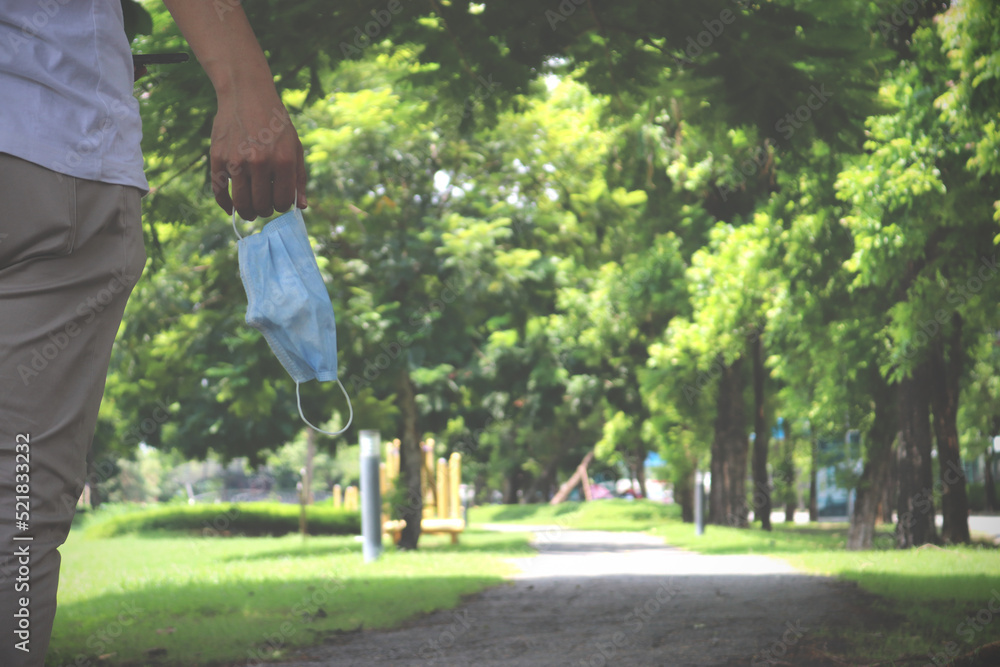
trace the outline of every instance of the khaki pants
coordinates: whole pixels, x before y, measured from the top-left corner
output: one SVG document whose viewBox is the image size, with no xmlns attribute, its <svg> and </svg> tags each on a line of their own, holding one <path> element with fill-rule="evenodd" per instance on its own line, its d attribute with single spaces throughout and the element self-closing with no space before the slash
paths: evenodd
<svg viewBox="0 0 1000 667">
<path fill-rule="evenodd" d="M 58 547 L 65 541 L 86 476 L 86 458 L 95 430 L 112 348 L 127 300 L 146 262 L 140 219 L 140 192 L 136 188 L 72 178 L 5 154 L 0 154 L 0 666 L 15 667 L 43 665 L 55 613 L 60 560 Z"/>
</svg>

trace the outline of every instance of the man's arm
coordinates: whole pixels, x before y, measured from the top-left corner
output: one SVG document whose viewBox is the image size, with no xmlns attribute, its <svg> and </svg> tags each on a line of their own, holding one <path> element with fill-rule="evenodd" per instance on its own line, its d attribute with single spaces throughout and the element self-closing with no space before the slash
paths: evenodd
<svg viewBox="0 0 1000 667">
<path fill-rule="evenodd" d="M 234 0 L 224 4 L 224 11 L 217 11 L 222 4 L 201 0 L 163 0 L 166 6 L 213 84 L 217 97 L 218 110 L 213 125 L 210 156 L 213 189 L 217 203 L 230 214 L 234 206 L 243 219 L 249 220 L 289 209 L 295 203 L 300 208 L 306 208 L 306 177 L 302 145 L 275 88 L 269 66 L 240 4 Z M 232 197 L 228 191 L 232 179 Z"/>
</svg>

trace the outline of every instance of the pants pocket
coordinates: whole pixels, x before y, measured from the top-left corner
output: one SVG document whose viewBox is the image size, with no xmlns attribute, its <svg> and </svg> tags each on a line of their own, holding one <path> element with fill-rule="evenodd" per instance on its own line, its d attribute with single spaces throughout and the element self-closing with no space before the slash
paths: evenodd
<svg viewBox="0 0 1000 667">
<path fill-rule="evenodd" d="M 30 162 L 5 154 L 0 154 L 0 271 L 16 264 L 37 258 L 66 256 L 73 251 L 76 232 L 76 179 L 50 170 Z"/>
</svg>

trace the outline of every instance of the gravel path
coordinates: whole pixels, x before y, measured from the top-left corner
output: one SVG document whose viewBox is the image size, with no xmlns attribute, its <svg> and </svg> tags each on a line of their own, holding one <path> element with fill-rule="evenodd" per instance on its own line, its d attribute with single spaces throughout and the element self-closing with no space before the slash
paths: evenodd
<svg viewBox="0 0 1000 667">
<path fill-rule="evenodd" d="M 569 530 L 540 526 L 534 527 L 537 556 L 513 560 L 521 570 L 510 583 L 472 596 L 457 609 L 424 615 L 394 630 L 345 633 L 335 642 L 304 651 L 295 662 L 272 663 L 272 667 L 329 667 L 373 665 L 454 666 L 556 666 L 577 667 L 681 665 L 833 665 L 821 650 L 828 637 L 816 636 L 819 628 L 834 632 L 869 615 L 870 597 L 849 585 L 799 573 L 780 560 L 752 555 L 701 555 L 665 546 L 661 540 L 643 534 Z"/>
</svg>

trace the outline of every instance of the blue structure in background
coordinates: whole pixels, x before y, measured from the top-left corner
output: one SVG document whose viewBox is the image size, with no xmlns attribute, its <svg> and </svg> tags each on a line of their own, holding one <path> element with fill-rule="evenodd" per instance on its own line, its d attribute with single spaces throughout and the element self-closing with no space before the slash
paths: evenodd
<svg viewBox="0 0 1000 667">
<path fill-rule="evenodd" d="M 850 430 L 844 440 L 817 440 L 817 514 L 820 520 L 834 521 L 847 520 L 853 510 L 855 490 L 846 486 L 845 482 L 860 474 L 862 465 L 860 431 Z"/>
</svg>

